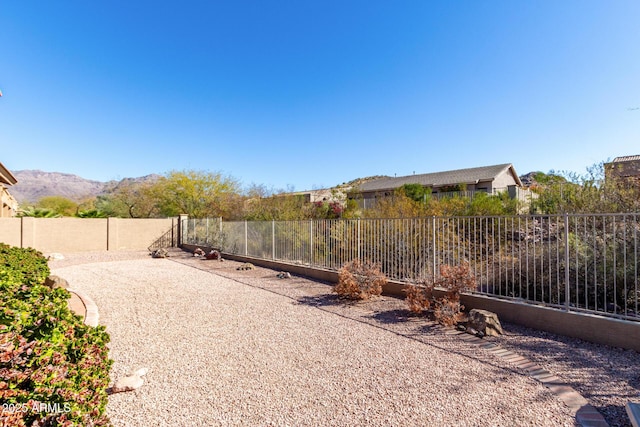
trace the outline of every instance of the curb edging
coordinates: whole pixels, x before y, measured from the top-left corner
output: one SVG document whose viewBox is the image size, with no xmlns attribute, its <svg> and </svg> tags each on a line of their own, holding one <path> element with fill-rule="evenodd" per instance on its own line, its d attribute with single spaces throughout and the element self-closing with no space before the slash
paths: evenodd
<svg viewBox="0 0 640 427">
<path fill-rule="evenodd" d="M 84 323 L 88 325 L 93 327 L 97 327 L 99 323 L 99 315 L 97 306 L 93 300 L 87 295 L 82 292 L 69 288 L 68 291 L 78 296 L 84 305 L 85 309 L 84 319 Z"/>
</svg>

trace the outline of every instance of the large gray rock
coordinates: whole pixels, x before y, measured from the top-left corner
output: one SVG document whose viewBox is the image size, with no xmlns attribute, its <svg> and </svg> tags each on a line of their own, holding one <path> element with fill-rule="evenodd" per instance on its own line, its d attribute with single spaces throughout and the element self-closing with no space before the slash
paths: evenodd
<svg viewBox="0 0 640 427">
<path fill-rule="evenodd" d="M 472 309 L 469 314 L 469 318 L 467 326 L 481 332 L 487 336 L 496 336 L 501 335 L 503 331 L 499 320 L 497 314 L 486 310 Z"/>
</svg>

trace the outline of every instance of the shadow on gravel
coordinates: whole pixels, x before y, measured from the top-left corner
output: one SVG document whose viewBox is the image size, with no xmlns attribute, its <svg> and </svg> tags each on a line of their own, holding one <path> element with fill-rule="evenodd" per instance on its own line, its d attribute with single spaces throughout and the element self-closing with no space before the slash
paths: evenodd
<svg viewBox="0 0 640 427">
<path fill-rule="evenodd" d="M 433 323 L 426 324 L 421 326 L 419 330 L 420 333 L 425 334 L 433 334 L 437 332 L 442 332 L 443 328 L 443 327 L 433 321 Z"/>
<path fill-rule="evenodd" d="M 354 303 L 339 296 L 335 294 L 324 294 L 320 295 L 316 295 L 304 296 L 297 299 L 300 304 L 316 307 L 339 306 L 346 305 L 354 305 Z"/>
<path fill-rule="evenodd" d="M 421 317 L 406 309 L 395 309 L 391 310 L 378 312 L 371 316 L 371 318 L 381 323 L 386 324 L 396 324 L 418 319 Z"/>
</svg>

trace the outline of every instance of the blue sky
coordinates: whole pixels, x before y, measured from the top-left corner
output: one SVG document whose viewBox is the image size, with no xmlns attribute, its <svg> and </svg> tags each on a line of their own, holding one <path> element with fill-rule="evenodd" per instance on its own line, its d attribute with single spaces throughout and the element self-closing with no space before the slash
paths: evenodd
<svg viewBox="0 0 640 427">
<path fill-rule="evenodd" d="M 0 0 L 0 161 L 11 171 L 30 169 L 70 173 L 100 181 L 187 169 L 221 172 L 248 184 L 263 184 L 269 188 L 302 190 L 332 186 L 355 178 L 376 175 L 406 175 L 512 162 L 517 172 L 561 170 L 584 173 L 589 166 L 618 156 L 640 154 L 640 101 L 640 2 L 636 0 L 551 0 L 291 1 L 37 1 L 27 2 Z"/>
</svg>

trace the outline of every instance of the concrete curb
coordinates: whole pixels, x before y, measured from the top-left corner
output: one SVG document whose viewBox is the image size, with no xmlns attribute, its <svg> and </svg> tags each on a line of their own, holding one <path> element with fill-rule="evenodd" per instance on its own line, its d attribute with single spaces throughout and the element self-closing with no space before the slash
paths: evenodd
<svg viewBox="0 0 640 427">
<path fill-rule="evenodd" d="M 98 326 L 99 322 L 99 315 L 97 306 L 93 300 L 87 295 L 79 291 L 71 289 L 66 289 L 70 292 L 78 296 L 82 302 L 85 310 L 84 315 L 84 323 L 90 326 L 94 327 Z"/>
</svg>

